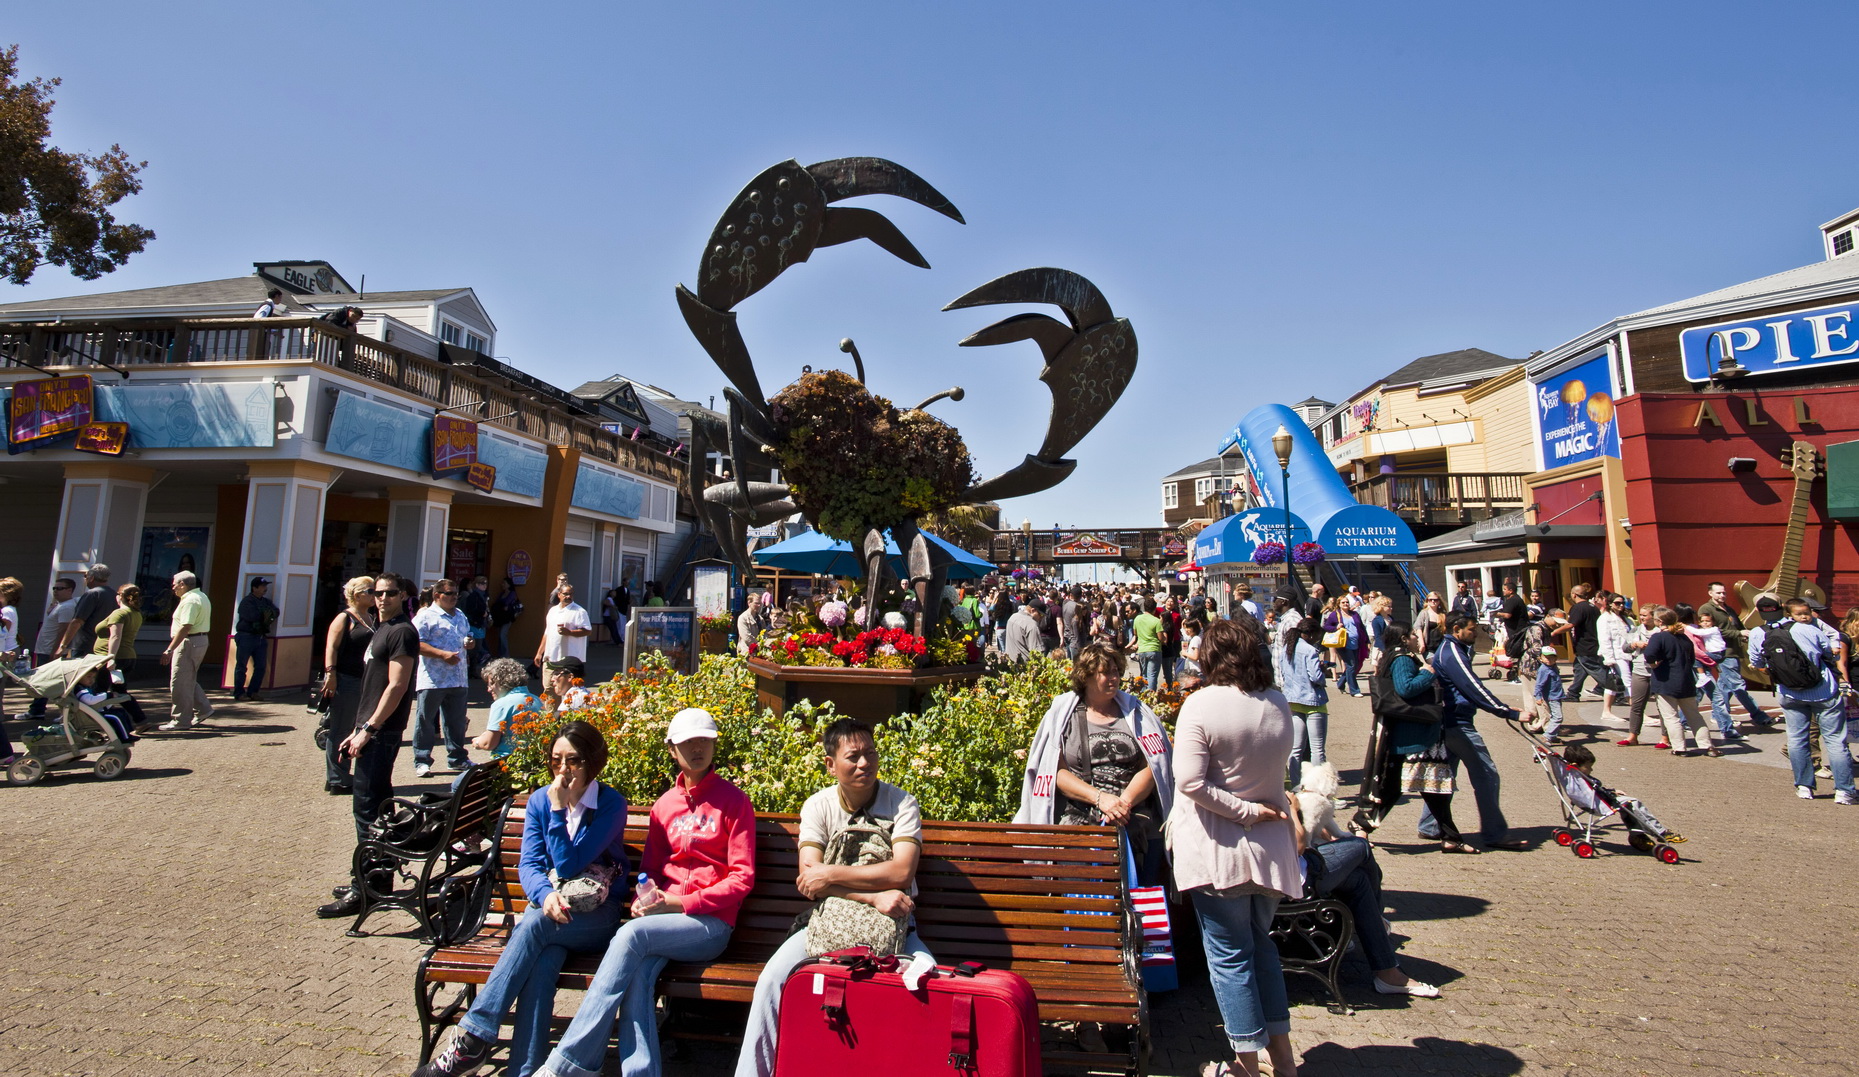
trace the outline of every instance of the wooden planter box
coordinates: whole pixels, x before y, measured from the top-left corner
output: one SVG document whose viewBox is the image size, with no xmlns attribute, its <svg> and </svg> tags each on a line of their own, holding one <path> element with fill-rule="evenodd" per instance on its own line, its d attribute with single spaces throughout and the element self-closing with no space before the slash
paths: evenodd
<svg viewBox="0 0 1859 1077">
<path fill-rule="evenodd" d="M 701 653 L 710 654 L 725 654 L 731 651 L 728 643 L 729 635 L 728 631 L 699 631 L 699 648 Z"/>
<path fill-rule="evenodd" d="M 785 666 L 751 656 L 746 662 L 755 677 L 759 702 L 781 716 L 791 704 L 807 699 L 816 705 L 831 701 L 839 714 L 878 722 L 900 713 L 920 711 L 923 699 L 938 685 L 975 682 L 985 671 L 985 665 L 976 664 L 906 670 L 842 667 Z"/>
</svg>

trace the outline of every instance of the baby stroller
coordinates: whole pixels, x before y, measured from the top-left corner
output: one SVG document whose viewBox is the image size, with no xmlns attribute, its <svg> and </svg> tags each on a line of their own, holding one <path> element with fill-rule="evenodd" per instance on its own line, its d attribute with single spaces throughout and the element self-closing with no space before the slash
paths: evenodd
<svg viewBox="0 0 1859 1077">
<path fill-rule="evenodd" d="M 1632 849 L 1652 855 L 1667 865 L 1680 863 L 1680 855 L 1675 845 L 1687 839 L 1666 827 L 1638 800 L 1611 789 L 1571 765 L 1534 735 L 1518 726 L 1520 733 L 1533 743 L 1534 759 L 1543 769 L 1561 801 L 1566 825 L 1553 831 L 1555 843 L 1570 848 L 1579 858 L 1593 858 L 1598 854 L 1593 832 L 1617 815 Z"/>
<path fill-rule="evenodd" d="M 97 669 L 112 660 L 104 654 L 48 662 L 25 676 L 8 667 L 0 667 L 0 674 L 36 698 L 44 699 L 57 712 L 47 724 L 26 732 L 21 749 L 7 771 L 14 785 L 34 785 L 53 769 L 70 770 L 92 765 L 98 779 L 118 778 L 128 766 L 131 752 L 124 735 L 134 733 L 120 714 L 114 723 L 104 714 L 125 698 L 113 691 L 95 704 L 82 702 L 77 696 L 92 680 Z"/>
</svg>

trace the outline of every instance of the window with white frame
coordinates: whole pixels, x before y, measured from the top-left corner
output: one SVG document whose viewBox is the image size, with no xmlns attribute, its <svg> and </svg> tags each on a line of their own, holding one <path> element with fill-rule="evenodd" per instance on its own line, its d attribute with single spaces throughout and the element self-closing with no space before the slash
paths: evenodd
<svg viewBox="0 0 1859 1077">
<path fill-rule="evenodd" d="M 1835 256 L 1845 255 L 1851 252 L 1854 248 L 1855 243 L 1853 230 L 1847 229 L 1832 235 L 1832 249 Z"/>
<path fill-rule="evenodd" d="M 1178 507 L 1178 483 L 1164 483 L 1162 488 L 1164 509 L 1174 509 Z"/>
<path fill-rule="evenodd" d="M 1215 492 L 1216 480 L 1211 477 L 1196 479 L 1195 484 L 1195 492 L 1194 497 L 1196 506 L 1202 504 Z"/>
<path fill-rule="evenodd" d="M 484 352 L 488 351 L 486 339 L 467 331 L 464 335 L 464 347 L 473 351 Z"/>
<path fill-rule="evenodd" d="M 441 321 L 441 338 L 444 343 L 460 346 L 462 331 L 460 327 L 450 322 Z"/>
</svg>

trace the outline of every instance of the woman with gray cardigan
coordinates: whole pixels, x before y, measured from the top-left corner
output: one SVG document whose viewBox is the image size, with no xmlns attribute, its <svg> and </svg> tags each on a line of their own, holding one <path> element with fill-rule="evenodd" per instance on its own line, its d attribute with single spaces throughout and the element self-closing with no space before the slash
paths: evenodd
<svg viewBox="0 0 1859 1077">
<path fill-rule="evenodd" d="M 1278 953 L 1269 933 L 1278 902 L 1304 894 L 1298 863 L 1304 839 L 1284 789 L 1284 765 L 1293 745 L 1292 717 L 1284 696 L 1272 688 L 1272 674 L 1255 621 L 1216 620 L 1202 637 L 1203 687 L 1183 702 L 1177 725 L 1173 765 L 1176 791 L 1166 830 L 1178 889 L 1190 895 L 1200 924 L 1212 985 L 1236 1059 L 1202 1071 L 1257 1077 L 1259 1050 L 1266 1049 L 1277 1077 L 1295 1077 L 1296 1058 L 1290 1042 L 1288 1000 Z"/>
</svg>

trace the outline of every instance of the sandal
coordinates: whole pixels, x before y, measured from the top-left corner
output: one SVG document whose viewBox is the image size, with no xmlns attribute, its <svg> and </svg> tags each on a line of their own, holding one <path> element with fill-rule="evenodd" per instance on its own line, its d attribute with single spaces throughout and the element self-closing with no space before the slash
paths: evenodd
<svg viewBox="0 0 1859 1077">
<path fill-rule="evenodd" d="M 1463 854 L 1474 855 L 1479 854 L 1481 850 L 1460 842 L 1449 842 L 1442 842 L 1441 851 L 1448 854 Z"/>
<path fill-rule="evenodd" d="M 1710 757 L 1722 757 L 1724 753 L 1715 746 L 1704 749 L 1705 754 Z"/>
<path fill-rule="evenodd" d="M 1637 746 L 1642 743 L 1636 738 L 1629 737 L 1615 742 L 1617 746 Z"/>
</svg>

